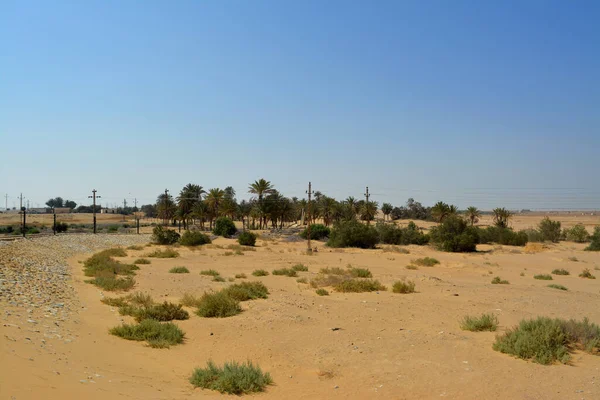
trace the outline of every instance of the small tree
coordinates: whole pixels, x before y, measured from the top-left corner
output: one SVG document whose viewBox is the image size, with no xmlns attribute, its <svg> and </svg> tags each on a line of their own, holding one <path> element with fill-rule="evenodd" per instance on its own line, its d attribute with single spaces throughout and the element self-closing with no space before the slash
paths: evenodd
<svg viewBox="0 0 600 400">
<path fill-rule="evenodd" d="M 257 239 L 257 235 L 251 232 L 247 231 L 245 231 L 240 234 L 238 238 L 238 242 L 240 245 L 249 246 L 255 246 L 256 241 Z"/>
<path fill-rule="evenodd" d="M 538 229 L 541 235 L 542 240 L 545 241 L 558 242 L 560 238 L 561 234 L 561 223 L 558 221 L 553 221 L 546 217 L 538 224 Z"/>
<path fill-rule="evenodd" d="M 585 227 L 581 224 L 578 224 L 569 229 L 565 229 L 565 236 L 567 240 L 572 241 L 578 243 L 583 243 L 589 241 L 590 236 Z"/>
<path fill-rule="evenodd" d="M 474 252 L 479 239 L 476 229 L 467 225 L 467 222 L 459 216 L 451 215 L 446 218 L 439 226 L 431 228 L 431 240 L 436 246 L 440 250 L 451 252 Z"/>
<path fill-rule="evenodd" d="M 163 227 L 159 225 L 159 226 L 154 227 L 153 232 L 152 241 L 158 244 L 165 245 L 170 245 L 175 243 L 179 240 L 180 236 L 175 230 L 168 229 Z"/>
<path fill-rule="evenodd" d="M 218 236 L 229 237 L 236 233 L 237 229 L 234 223 L 230 218 L 224 217 L 219 217 L 216 221 L 214 226 L 213 233 Z"/>
<path fill-rule="evenodd" d="M 381 210 L 384 215 L 384 220 L 385 220 L 389 219 L 389 215 L 390 215 L 393 209 L 393 206 L 389 203 L 383 203 Z"/>
<path fill-rule="evenodd" d="M 596 226 L 594 230 L 593 236 L 592 234 L 591 237 L 591 242 L 589 246 L 584 249 L 587 251 L 600 251 L 600 227 Z"/>
<path fill-rule="evenodd" d="M 477 207 L 471 206 L 467 208 L 466 213 L 466 218 L 470 221 L 470 225 L 472 226 L 479 221 L 479 217 L 481 216 L 481 212 L 480 211 Z"/>
<path fill-rule="evenodd" d="M 495 208 L 493 211 L 494 216 L 493 217 L 494 222 L 496 226 L 503 228 L 507 228 L 509 220 L 512 216 L 511 212 L 504 208 Z"/>
</svg>

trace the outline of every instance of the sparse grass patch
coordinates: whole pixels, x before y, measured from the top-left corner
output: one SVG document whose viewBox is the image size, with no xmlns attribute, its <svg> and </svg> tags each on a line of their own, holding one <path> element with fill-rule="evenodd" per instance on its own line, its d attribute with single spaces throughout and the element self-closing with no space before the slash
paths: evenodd
<svg viewBox="0 0 600 400">
<path fill-rule="evenodd" d="M 293 269 L 284 268 L 280 269 L 274 270 L 272 272 L 272 275 L 281 275 L 291 277 L 295 277 L 297 276 L 297 272 Z"/>
<path fill-rule="evenodd" d="M 405 268 L 411 270 L 417 270 L 418 268 L 417 266 L 413 265 L 409 265 L 411 264 L 407 265 L 406 264 Z"/>
<path fill-rule="evenodd" d="M 219 275 L 213 277 L 212 281 L 217 282 L 225 282 L 225 279 Z"/>
<path fill-rule="evenodd" d="M 124 305 L 119 308 L 119 313 L 122 315 L 128 315 L 134 317 L 137 322 L 149 319 L 160 321 L 185 320 L 189 318 L 189 315 L 187 311 L 183 310 L 181 305 L 170 303 L 165 301 L 163 304 L 138 305 L 139 306 L 131 305 Z"/>
<path fill-rule="evenodd" d="M 557 275 L 570 275 L 570 272 L 568 270 L 562 269 L 554 269 L 552 272 L 552 274 Z"/>
<path fill-rule="evenodd" d="M 149 260 L 145 258 L 139 258 L 134 261 L 133 264 L 138 265 L 146 265 L 151 263 L 150 260 Z"/>
<path fill-rule="evenodd" d="M 247 277 L 245 273 L 240 273 L 242 274 L 236 274 L 235 277 L 237 279 L 246 279 Z"/>
<path fill-rule="evenodd" d="M 311 287 L 316 288 L 321 287 L 334 286 L 344 281 L 349 279 L 347 275 L 341 275 L 333 274 L 335 275 L 319 273 L 315 278 L 311 279 L 310 283 Z"/>
<path fill-rule="evenodd" d="M 534 275 L 533 278 L 539 280 L 553 280 L 552 276 L 548 274 L 536 274 L 538 275 Z"/>
<path fill-rule="evenodd" d="M 495 276 L 491 282 L 493 284 L 509 284 L 509 281 L 505 280 L 502 280 L 500 277 L 496 276 L 496 278 Z"/>
<path fill-rule="evenodd" d="M 253 277 L 254 276 L 258 276 L 257 277 L 261 276 L 265 276 L 269 275 L 269 272 L 263 269 L 258 269 L 252 272 Z"/>
<path fill-rule="evenodd" d="M 104 304 L 115 307 L 120 307 L 126 305 L 127 303 L 126 297 L 120 297 L 112 298 L 106 297 L 100 300 Z"/>
<path fill-rule="evenodd" d="M 137 324 L 124 324 L 121 326 L 112 328 L 109 332 L 113 335 L 129 340 L 140 341 L 147 341 L 151 347 L 158 348 L 168 348 L 169 346 L 182 343 L 184 338 L 184 332 L 176 325 L 172 323 L 162 323 L 156 320 L 150 319 L 146 319 Z"/>
<path fill-rule="evenodd" d="M 218 391 L 222 393 L 234 394 L 238 395 L 257 392 L 262 392 L 266 386 L 272 384 L 272 379 L 269 373 L 263 373 L 260 367 L 253 365 L 249 360 L 245 363 L 241 364 L 234 362 L 226 362 L 222 368 L 216 366 L 212 361 L 208 361 L 206 369 L 197 368 L 194 372 L 190 379 L 190 383 L 196 387 Z"/>
<path fill-rule="evenodd" d="M 497 317 L 493 314 L 487 314 L 483 313 L 480 317 L 465 316 L 461 322 L 460 326 L 462 330 L 466 330 L 475 332 L 484 331 L 496 331 L 498 325 L 498 321 Z"/>
<path fill-rule="evenodd" d="M 307 278 L 303 277 L 304 278 L 299 278 L 295 281 L 299 282 L 297 283 L 308 284 L 308 282 Z"/>
<path fill-rule="evenodd" d="M 573 262 L 577 262 L 579 261 L 577 257 L 573 256 L 569 256 L 571 257 L 568 257 L 568 260 Z"/>
<path fill-rule="evenodd" d="M 339 292 L 352 292 L 357 293 L 364 292 L 381 291 L 386 290 L 386 287 L 382 285 L 379 281 L 375 280 L 367 279 L 366 280 L 360 279 L 349 279 L 339 283 L 335 286 L 335 290 Z"/>
<path fill-rule="evenodd" d="M 350 276 L 357 278 L 371 278 L 372 274 L 370 270 L 366 268 L 361 268 L 351 267 L 348 272 L 349 272 Z"/>
<path fill-rule="evenodd" d="M 179 257 L 179 253 L 177 251 L 170 248 L 164 249 L 166 250 L 157 249 L 153 252 L 146 254 L 145 257 L 158 258 L 175 258 Z"/>
<path fill-rule="evenodd" d="M 174 273 L 179 274 L 184 273 L 188 273 L 190 272 L 186 267 L 182 266 L 178 267 L 174 267 L 169 270 L 169 273 Z"/>
<path fill-rule="evenodd" d="M 596 279 L 596 277 L 595 276 L 591 274 L 590 270 L 587 268 L 585 268 L 579 276 L 579 277 L 589 279 Z"/>
<path fill-rule="evenodd" d="M 319 273 L 323 274 L 338 275 L 345 275 L 349 272 L 348 271 L 338 267 L 334 267 L 330 268 L 328 267 L 326 268 L 322 268 Z"/>
<path fill-rule="evenodd" d="M 570 348 L 579 348 L 591 354 L 597 353 L 600 348 L 600 326 L 589 322 L 587 318 L 580 322 L 573 320 L 552 319 L 545 317 L 538 317 L 537 319 L 523 320 L 515 327 L 507 331 L 504 335 L 498 336 L 493 346 L 494 350 L 513 355 L 519 358 L 533 361 L 541 364 L 548 365 L 558 361 L 566 364 L 570 359 Z"/>
<path fill-rule="evenodd" d="M 389 247 L 385 247 L 382 249 L 384 253 L 387 252 L 391 252 L 403 254 L 409 254 L 410 252 L 410 251 L 404 248 L 396 246 L 387 246 Z"/>
<path fill-rule="evenodd" d="M 180 301 L 180 304 L 187 307 L 196 307 L 200 304 L 201 298 L 200 298 L 188 293 L 185 293 Z"/>
<path fill-rule="evenodd" d="M 126 250 L 120 247 L 116 247 L 118 248 L 112 248 L 104 250 L 96 254 L 99 254 L 110 257 L 126 257 L 127 255 Z"/>
<path fill-rule="evenodd" d="M 90 280 L 88 280 L 85 282 L 93 284 L 107 291 L 123 291 L 131 289 L 135 284 L 135 280 L 130 276 L 123 278 L 119 278 L 115 276 L 98 276 Z"/>
<path fill-rule="evenodd" d="M 132 245 L 127 247 L 128 250 L 143 250 L 144 248 L 143 246 L 139 245 Z"/>
<path fill-rule="evenodd" d="M 229 296 L 238 301 L 244 301 L 257 299 L 261 298 L 264 299 L 268 298 L 269 292 L 267 288 L 263 283 L 258 281 L 252 282 L 244 282 L 237 284 L 232 285 L 222 290 L 222 292 Z"/>
<path fill-rule="evenodd" d="M 111 249 L 100 252 L 93 255 L 84 261 L 84 274 L 87 276 L 97 277 L 102 276 L 106 277 L 112 275 L 134 275 L 133 271 L 139 269 L 136 265 L 128 264 L 124 264 L 112 258 L 111 254 L 115 253 L 122 254 L 118 251 L 125 252 L 120 248 L 115 249 Z"/>
<path fill-rule="evenodd" d="M 414 293 L 415 291 L 415 285 L 414 281 L 406 281 L 402 280 L 404 281 L 398 281 L 394 283 L 393 288 L 393 292 L 396 293 L 407 294 Z"/>
<path fill-rule="evenodd" d="M 329 294 L 330 293 L 326 290 L 322 288 L 320 288 L 316 290 L 315 293 L 320 296 L 328 296 Z"/>
<path fill-rule="evenodd" d="M 293 271 L 304 272 L 308 271 L 308 267 L 302 264 L 297 264 L 292 267 Z"/>
<path fill-rule="evenodd" d="M 239 314 L 242 310 L 238 301 L 231 297 L 223 291 L 212 293 L 206 293 L 201 297 L 197 303 L 197 315 L 208 318 L 221 318 L 233 316 Z"/>
<path fill-rule="evenodd" d="M 425 266 L 430 267 L 440 263 L 437 259 L 429 257 L 426 257 L 417 259 L 411 261 L 411 263 L 420 266 Z"/>
<path fill-rule="evenodd" d="M 564 286 L 559 284 L 558 284 L 549 284 L 548 287 L 565 291 L 569 290 Z"/>
<path fill-rule="evenodd" d="M 220 274 L 218 271 L 211 269 L 207 270 L 204 270 L 199 273 L 202 275 L 211 276 L 216 277 L 214 276 L 219 276 Z"/>
</svg>

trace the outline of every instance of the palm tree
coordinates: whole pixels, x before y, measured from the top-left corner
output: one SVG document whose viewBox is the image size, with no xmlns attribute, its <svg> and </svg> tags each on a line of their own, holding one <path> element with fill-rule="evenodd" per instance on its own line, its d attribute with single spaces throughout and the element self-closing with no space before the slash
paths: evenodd
<svg viewBox="0 0 600 400">
<path fill-rule="evenodd" d="M 504 208 L 496 208 L 492 211 L 494 215 L 493 219 L 496 226 L 503 228 L 507 228 L 508 226 L 508 222 L 509 220 L 512 216 L 511 212 Z"/>
<path fill-rule="evenodd" d="M 350 196 L 345 200 L 345 203 L 349 206 L 349 210 L 355 215 L 358 213 L 359 209 L 357 200 L 354 197 Z"/>
<path fill-rule="evenodd" d="M 477 207 L 471 206 L 467 208 L 466 212 L 466 216 L 469 221 L 470 221 L 472 227 L 474 224 L 478 222 L 479 217 L 481 216 L 481 212 L 480 211 Z"/>
<path fill-rule="evenodd" d="M 169 194 L 161 193 L 157 198 L 156 206 L 158 217 L 163 219 L 163 224 L 165 224 L 174 217 L 177 208 L 175 204 L 171 195 Z"/>
<path fill-rule="evenodd" d="M 434 218 L 440 223 L 448 216 L 457 214 L 458 210 L 456 206 L 452 205 L 449 205 L 445 203 L 440 201 L 435 204 L 431 209 L 431 213 Z"/>
<path fill-rule="evenodd" d="M 190 183 L 183 187 L 179 194 L 177 198 L 178 214 L 184 225 L 184 229 L 187 229 L 187 223 L 190 216 L 192 212 L 194 206 L 197 202 L 201 200 L 201 196 L 206 193 L 201 186 L 194 184 Z"/>
<path fill-rule="evenodd" d="M 337 201 L 334 199 L 326 196 L 322 196 L 318 204 L 319 213 L 323 219 L 325 226 L 329 226 L 333 221 L 337 206 Z"/>
<path fill-rule="evenodd" d="M 223 201 L 225 193 L 224 191 L 218 188 L 214 188 L 209 190 L 208 194 L 206 197 L 206 202 L 208 210 L 208 214 L 210 222 L 210 228 L 212 231 L 213 224 L 213 220 L 220 215 L 220 207 Z"/>
<path fill-rule="evenodd" d="M 378 209 L 378 203 L 373 201 L 369 201 L 367 202 L 362 202 L 362 206 L 360 211 L 361 217 L 362 220 L 366 220 L 368 226 L 370 223 L 370 221 L 374 219 L 377 213 Z"/>
<path fill-rule="evenodd" d="M 381 210 L 384 215 L 384 220 L 386 220 L 392 211 L 393 210 L 393 206 L 389 203 L 383 203 L 381 209 Z"/>
<path fill-rule="evenodd" d="M 274 192 L 274 188 L 270 181 L 266 181 L 266 180 L 262 178 L 249 185 L 249 193 L 258 195 L 259 209 L 262 213 L 263 209 L 262 211 L 263 196 L 266 194 L 270 194 Z M 260 220 L 260 229 L 262 229 L 263 223 L 263 218 L 265 221 L 266 226 L 266 217 L 262 214 Z"/>
</svg>

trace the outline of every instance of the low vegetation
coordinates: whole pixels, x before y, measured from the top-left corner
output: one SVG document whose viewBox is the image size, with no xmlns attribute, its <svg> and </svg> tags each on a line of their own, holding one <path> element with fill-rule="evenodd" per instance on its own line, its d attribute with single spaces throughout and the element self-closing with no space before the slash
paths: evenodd
<svg viewBox="0 0 600 400">
<path fill-rule="evenodd" d="M 197 315 L 207 318 L 221 318 L 230 317 L 239 314 L 242 310 L 240 306 L 239 301 L 231 297 L 225 291 L 218 291 L 220 292 L 209 293 L 205 293 L 198 301 L 196 305 L 197 307 Z"/>
<path fill-rule="evenodd" d="M 349 266 L 348 272 L 350 276 L 358 278 L 372 278 L 372 274 L 370 270 L 366 268 L 359 268 L 353 267 Z"/>
<path fill-rule="evenodd" d="M 358 293 L 363 292 L 382 291 L 386 290 L 386 287 L 382 285 L 379 281 L 375 280 L 367 279 L 349 279 L 343 281 L 339 283 L 334 286 L 335 290 L 339 292 L 351 292 Z"/>
<path fill-rule="evenodd" d="M 180 235 L 174 230 L 168 229 L 158 225 L 153 228 L 153 234 L 151 239 L 153 243 L 164 245 L 171 245 L 176 243 L 180 240 Z"/>
<path fill-rule="evenodd" d="M 417 270 L 418 268 L 418 266 L 412 265 L 408 264 L 410 265 L 406 265 L 405 268 L 411 270 Z"/>
<path fill-rule="evenodd" d="M 326 289 L 320 288 L 316 290 L 315 293 L 320 296 L 328 296 L 329 294 L 329 293 Z"/>
<path fill-rule="evenodd" d="M 564 269 L 554 269 L 552 272 L 552 274 L 557 275 L 570 275 L 570 272 L 568 270 Z"/>
<path fill-rule="evenodd" d="M 578 243 L 584 243 L 590 241 L 590 236 L 586 229 L 584 225 L 578 224 L 569 229 L 564 229 L 563 233 L 566 240 L 571 241 Z"/>
<path fill-rule="evenodd" d="M 222 290 L 223 293 L 234 299 L 238 301 L 245 301 L 257 299 L 267 299 L 269 292 L 266 286 L 261 282 L 256 281 L 254 282 L 244 282 L 237 284 L 232 285 Z"/>
<path fill-rule="evenodd" d="M 136 259 L 133 264 L 138 265 L 147 265 L 151 263 L 150 260 L 149 260 L 145 258 L 138 258 L 140 259 Z"/>
<path fill-rule="evenodd" d="M 143 246 L 139 245 L 132 245 L 127 247 L 128 250 L 143 250 L 144 248 Z"/>
<path fill-rule="evenodd" d="M 255 276 L 259 277 L 261 276 L 265 276 L 269 275 L 269 272 L 263 269 L 257 269 L 252 272 L 252 275 Z"/>
<path fill-rule="evenodd" d="M 125 291 L 130 289 L 135 286 L 135 280 L 131 277 L 120 278 L 113 276 L 98 276 L 90 280 L 88 280 L 85 282 L 93 284 L 107 291 Z"/>
<path fill-rule="evenodd" d="M 107 291 L 122 291 L 131 289 L 135 285 L 135 281 L 131 276 L 136 274 L 134 271 L 139 269 L 138 265 L 130 264 L 123 264 L 112 257 L 121 257 L 126 255 L 125 249 L 120 248 L 115 248 L 102 251 L 93 255 L 84 261 L 84 275 L 94 278 L 85 282 L 93 284 Z M 119 277 L 119 275 L 125 275 L 125 277 Z"/>
<path fill-rule="evenodd" d="M 585 248 L 586 251 L 600 251 L 600 227 L 596 226 L 593 233 L 590 238 L 591 242 L 588 247 Z"/>
<path fill-rule="evenodd" d="M 414 222 L 411 220 L 406 228 L 400 228 L 393 224 L 379 223 L 376 225 L 376 229 L 379 235 L 379 240 L 381 243 L 395 245 L 408 245 L 412 244 L 417 245 L 424 245 L 428 243 L 430 238 L 420 230 Z"/>
<path fill-rule="evenodd" d="M 238 237 L 238 242 L 240 245 L 247 246 L 255 246 L 257 238 L 257 235 L 253 233 L 248 231 L 243 231 Z"/>
<path fill-rule="evenodd" d="M 218 271 L 211 269 L 207 270 L 203 270 L 199 273 L 202 275 L 209 276 L 214 276 L 212 277 L 219 276 L 220 274 Z"/>
<path fill-rule="evenodd" d="M 218 275 L 213 277 L 212 281 L 217 282 L 225 282 L 225 278 L 221 277 L 223 276 Z"/>
<path fill-rule="evenodd" d="M 146 319 L 137 324 L 124 324 L 120 326 L 112 328 L 109 332 L 113 335 L 129 340 L 140 341 L 146 341 L 152 348 L 167 348 L 173 345 L 182 343 L 185 335 L 183 331 L 176 325 L 170 322 L 162 323 L 153 319 Z"/>
<path fill-rule="evenodd" d="M 180 255 L 176 250 L 169 248 L 166 249 L 162 250 L 161 249 L 157 249 L 154 251 L 145 255 L 145 257 L 156 258 L 176 258 Z"/>
<path fill-rule="evenodd" d="M 456 215 L 450 215 L 445 218 L 441 224 L 431 229 L 431 242 L 440 250 L 448 252 L 474 252 L 479 241 L 479 236 L 476 228 L 468 225 L 467 221 Z"/>
<path fill-rule="evenodd" d="M 591 272 L 588 268 L 585 268 L 579 276 L 579 277 L 589 279 L 596 279 L 596 278 Z"/>
<path fill-rule="evenodd" d="M 159 321 L 185 320 L 190 317 L 187 311 L 183 310 L 181 305 L 170 303 L 165 301 L 164 303 L 156 304 L 153 303 L 149 304 L 128 304 L 120 307 L 118 312 L 122 315 L 126 315 L 134 317 L 135 320 L 139 322 L 148 319 L 153 319 Z"/>
<path fill-rule="evenodd" d="M 230 218 L 226 217 L 220 217 L 216 219 L 214 226 L 213 233 L 218 236 L 222 236 L 228 238 L 235 234 L 237 230 L 234 223 Z"/>
<path fill-rule="evenodd" d="M 198 246 L 212 243 L 211 242 L 211 239 L 205 234 L 201 232 L 197 231 L 191 231 L 187 230 L 180 238 L 179 243 L 184 246 Z"/>
<path fill-rule="evenodd" d="M 337 223 L 331 231 L 327 245 L 334 248 L 357 247 L 355 248 L 373 249 L 379 243 L 379 235 L 377 230 L 373 227 L 354 220 Z"/>
<path fill-rule="evenodd" d="M 281 268 L 283 269 L 277 269 L 272 271 L 272 275 L 281 275 L 291 277 L 297 277 L 297 271 L 293 269 L 285 268 Z"/>
<path fill-rule="evenodd" d="M 490 314 L 483 313 L 480 317 L 465 316 L 461 322 L 460 326 L 462 330 L 466 330 L 475 332 L 484 331 L 496 331 L 498 325 L 498 321 L 497 317 L 493 314 L 489 313 Z"/>
<path fill-rule="evenodd" d="M 182 266 L 178 267 L 174 267 L 169 270 L 169 273 L 174 273 L 179 274 L 184 273 L 188 273 L 190 272 L 186 267 Z"/>
<path fill-rule="evenodd" d="M 423 266 L 430 267 L 440 263 L 437 259 L 429 257 L 426 257 L 417 259 L 411 261 L 411 263 L 419 266 Z"/>
<path fill-rule="evenodd" d="M 564 286 L 559 284 L 551 284 L 547 286 L 550 288 L 552 288 L 561 290 L 566 291 L 568 290 L 567 287 Z"/>
<path fill-rule="evenodd" d="M 534 275 L 533 278 L 539 280 L 553 280 L 552 276 L 548 274 L 536 274 L 538 275 Z"/>
<path fill-rule="evenodd" d="M 398 281 L 393 284 L 392 290 L 394 293 L 407 294 L 414 293 L 415 291 L 415 282 L 410 280 L 406 281 L 402 280 L 403 281 Z"/>
<path fill-rule="evenodd" d="M 495 276 L 491 282 L 493 284 L 509 284 L 509 281 L 505 280 L 502 280 L 500 277 L 496 276 L 496 278 Z"/>
<path fill-rule="evenodd" d="M 320 240 L 325 239 L 329 237 L 331 232 L 330 228 L 329 228 L 322 224 L 310 224 L 310 236 L 311 240 Z M 308 239 L 308 232 L 309 228 L 307 227 L 300 233 L 300 237 L 304 239 Z"/>
<path fill-rule="evenodd" d="M 308 271 L 308 267 L 302 264 L 297 264 L 292 267 L 292 269 L 295 271 L 300 272 L 304 272 Z"/>
<path fill-rule="evenodd" d="M 477 228 L 478 235 L 480 244 L 484 244 L 493 243 L 502 245 L 521 246 L 525 246 L 531 239 L 526 231 L 522 231 L 516 232 L 512 229 L 507 227 L 490 226 L 486 228 Z"/>
<path fill-rule="evenodd" d="M 224 393 L 239 395 L 257 392 L 261 392 L 269 385 L 273 382 L 269 373 L 263 373 L 260 367 L 253 365 L 249 360 L 245 363 L 241 364 L 234 362 L 226 362 L 223 367 L 217 367 L 212 361 L 208 361 L 206 368 L 197 368 L 193 373 L 190 379 L 190 383 L 196 387 L 217 391 Z"/>
<path fill-rule="evenodd" d="M 236 274 L 235 277 L 237 279 L 246 279 L 247 277 L 245 273 L 240 273 L 242 274 Z"/>
</svg>

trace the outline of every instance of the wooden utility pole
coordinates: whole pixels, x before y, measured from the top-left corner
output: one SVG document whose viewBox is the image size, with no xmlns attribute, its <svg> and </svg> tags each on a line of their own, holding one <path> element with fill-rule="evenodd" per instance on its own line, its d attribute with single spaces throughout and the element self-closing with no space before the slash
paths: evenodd
<svg viewBox="0 0 600 400">
<path fill-rule="evenodd" d="M 21 207 L 21 209 L 23 216 L 23 218 L 22 233 L 24 239 L 26 235 L 26 212 L 27 212 L 25 207 Z"/>
<path fill-rule="evenodd" d="M 96 195 L 97 191 L 98 190 L 94 189 L 92 191 L 93 195 L 92 196 L 88 196 L 88 198 L 93 198 L 93 232 L 95 235 L 97 230 L 96 209 L 96 199 L 102 197 Z"/>
<path fill-rule="evenodd" d="M 308 186 L 308 190 L 306 193 L 308 194 L 307 213 L 308 224 L 307 231 L 307 240 L 308 238 L 307 246 L 307 250 L 308 252 L 312 252 L 311 243 L 311 197 L 313 193 L 312 190 L 311 182 L 309 182 Z"/>
<path fill-rule="evenodd" d="M 165 189 L 165 198 L 164 202 L 163 219 L 163 225 L 166 225 L 167 223 L 167 216 L 168 198 L 168 189 Z"/>
</svg>

